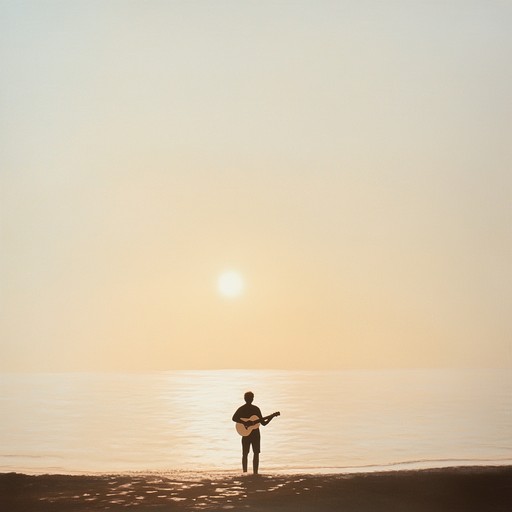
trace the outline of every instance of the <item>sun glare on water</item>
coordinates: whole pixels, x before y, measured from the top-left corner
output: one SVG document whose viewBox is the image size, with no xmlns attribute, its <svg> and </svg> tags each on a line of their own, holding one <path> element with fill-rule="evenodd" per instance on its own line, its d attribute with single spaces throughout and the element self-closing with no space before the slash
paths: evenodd
<svg viewBox="0 0 512 512">
<path fill-rule="evenodd" d="M 243 291 L 244 287 L 244 282 L 242 277 L 240 273 L 235 271 L 226 271 L 221 274 L 218 279 L 217 285 L 218 291 L 222 296 L 229 298 L 235 298 L 241 295 Z"/>
</svg>

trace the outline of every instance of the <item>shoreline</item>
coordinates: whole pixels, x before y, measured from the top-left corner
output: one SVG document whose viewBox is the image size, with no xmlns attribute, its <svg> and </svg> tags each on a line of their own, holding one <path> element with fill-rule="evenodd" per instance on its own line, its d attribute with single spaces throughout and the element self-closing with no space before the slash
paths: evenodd
<svg viewBox="0 0 512 512">
<path fill-rule="evenodd" d="M 341 475 L 355 475 L 369 473 L 380 473 L 406 471 L 414 471 L 461 468 L 512 467 L 512 459 L 507 457 L 502 459 L 450 459 L 405 461 L 382 464 L 370 464 L 347 466 L 324 466 L 264 467 L 265 474 L 279 476 L 309 475 L 314 476 Z M 41 468 L 15 467 L 0 467 L 0 476 L 13 473 L 31 476 L 41 476 L 50 475 L 96 477 L 109 476 L 158 476 L 172 478 L 185 478 L 189 480 L 202 480 L 210 478 L 230 478 L 241 474 L 239 469 L 202 468 L 195 470 L 185 468 L 181 469 L 136 469 L 132 470 L 112 469 L 98 471 L 60 468 L 54 467 Z"/>
<path fill-rule="evenodd" d="M 216 475 L 209 473 L 191 479 L 191 474 L 159 474 L 61 475 L 57 474 L 31 475 L 20 473 L 0 473 L 0 509 L 12 512 L 24 511 L 41 512 L 116 510 L 136 509 L 141 510 L 197 511 L 246 510 L 253 512 L 268 511 L 333 511 L 356 512 L 369 510 L 387 512 L 424 512 L 450 510 L 473 512 L 504 512 L 512 509 L 512 465 L 488 465 L 373 472 L 320 474 L 302 473 L 287 474 L 277 473 L 265 473 L 256 476 L 224 473 Z"/>
</svg>

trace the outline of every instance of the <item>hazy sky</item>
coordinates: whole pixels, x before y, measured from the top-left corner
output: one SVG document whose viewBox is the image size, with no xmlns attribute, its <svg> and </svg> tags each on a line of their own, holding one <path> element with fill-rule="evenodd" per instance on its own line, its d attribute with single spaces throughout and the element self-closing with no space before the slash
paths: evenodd
<svg viewBox="0 0 512 512">
<path fill-rule="evenodd" d="M 190 1 L 0 0 L 0 174 L 1 236 L 0 259 L 0 370 L 135 370 L 189 368 L 354 368 L 440 366 L 512 366 L 512 3 L 504 0 Z M 215 288 L 218 276 L 225 269 L 237 269 L 246 281 L 243 295 L 224 299 Z"/>
</svg>

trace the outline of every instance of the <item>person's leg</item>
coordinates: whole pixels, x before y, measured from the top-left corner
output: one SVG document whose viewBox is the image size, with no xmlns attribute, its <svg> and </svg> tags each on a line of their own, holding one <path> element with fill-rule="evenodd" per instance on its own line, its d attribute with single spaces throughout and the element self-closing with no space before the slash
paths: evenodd
<svg viewBox="0 0 512 512">
<path fill-rule="evenodd" d="M 261 443 L 259 428 L 255 433 L 255 434 L 252 441 L 253 457 L 253 472 L 254 474 L 258 474 L 259 466 L 259 458 Z"/>
<path fill-rule="evenodd" d="M 258 474 L 259 464 L 259 453 L 255 452 L 253 455 L 253 472 L 254 474 Z"/>
<path fill-rule="evenodd" d="M 250 447 L 250 443 L 248 437 L 242 437 L 242 468 L 244 473 L 247 472 L 248 460 L 248 456 Z"/>
</svg>

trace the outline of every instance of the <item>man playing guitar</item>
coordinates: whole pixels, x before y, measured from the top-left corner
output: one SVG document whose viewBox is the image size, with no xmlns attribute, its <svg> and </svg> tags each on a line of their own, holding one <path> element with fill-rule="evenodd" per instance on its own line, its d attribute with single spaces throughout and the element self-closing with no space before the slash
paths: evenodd
<svg viewBox="0 0 512 512">
<path fill-rule="evenodd" d="M 280 413 L 275 413 L 267 417 L 263 417 L 260 408 L 252 404 L 255 395 L 250 390 L 244 394 L 245 404 L 238 408 L 231 419 L 237 424 L 237 430 L 242 436 L 242 463 L 243 473 L 247 472 L 248 456 L 251 446 L 253 453 L 253 473 L 258 474 L 259 463 L 260 443 L 261 438 L 259 428 L 260 424 L 265 426 L 276 416 Z"/>
</svg>

